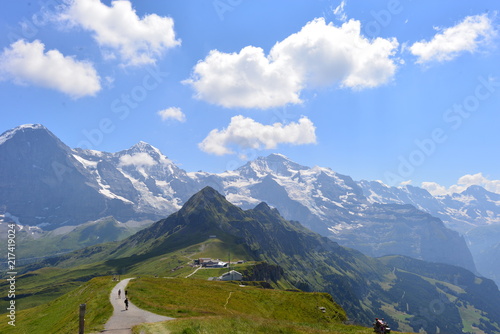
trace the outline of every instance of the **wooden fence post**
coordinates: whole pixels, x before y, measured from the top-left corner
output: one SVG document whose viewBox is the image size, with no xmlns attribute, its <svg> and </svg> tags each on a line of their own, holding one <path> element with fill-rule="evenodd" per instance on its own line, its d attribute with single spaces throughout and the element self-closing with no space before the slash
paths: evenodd
<svg viewBox="0 0 500 334">
<path fill-rule="evenodd" d="M 84 324 L 85 320 L 84 320 L 86 308 L 86 304 L 80 304 L 79 319 L 79 334 L 84 334 Z"/>
</svg>

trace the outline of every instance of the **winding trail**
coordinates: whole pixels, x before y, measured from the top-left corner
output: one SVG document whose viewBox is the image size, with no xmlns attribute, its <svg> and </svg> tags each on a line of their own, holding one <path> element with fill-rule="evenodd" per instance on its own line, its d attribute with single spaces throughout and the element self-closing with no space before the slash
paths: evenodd
<svg viewBox="0 0 500 334">
<path fill-rule="evenodd" d="M 194 271 L 186 276 L 184 277 L 187 278 L 188 278 L 194 274 L 199 270 L 200 270 L 201 266 L 198 266 Z"/>
<path fill-rule="evenodd" d="M 113 314 L 105 325 L 105 329 L 100 333 L 113 334 L 132 334 L 131 328 L 136 325 L 143 323 L 159 322 L 169 320 L 173 320 L 174 318 L 158 315 L 141 309 L 137 307 L 129 301 L 128 310 L 125 310 L 124 298 L 125 300 L 124 292 L 128 283 L 131 278 L 120 281 L 112 290 L 110 296 L 110 301 L 114 308 L 114 312 Z M 121 290 L 121 298 L 118 298 L 118 291 Z"/>
<path fill-rule="evenodd" d="M 227 304 L 228 304 L 230 299 L 233 292 L 231 291 L 229 294 L 229 295 L 224 306 L 224 309 L 228 310 L 227 309 Z"/>
</svg>

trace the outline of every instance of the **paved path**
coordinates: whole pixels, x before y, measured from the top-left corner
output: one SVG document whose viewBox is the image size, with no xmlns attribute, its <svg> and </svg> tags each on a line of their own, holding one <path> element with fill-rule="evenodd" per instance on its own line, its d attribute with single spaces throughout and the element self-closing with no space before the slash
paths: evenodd
<svg viewBox="0 0 500 334">
<path fill-rule="evenodd" d="M 173 320 L 174 318 L 158 315 L 138 308 L 130 302 L 129 303 L 128 310 L 125 310 L 124 298 L 125 300 L 124 292 L 130 279 L 130 278 L 120 281 L 112 290 L 110 296 L 110 301 L 114 308 L 114 313 L 105 325 L 105 330 L 101 333 L 112 334 L 132 334 L 131 328 L 136 325 L 142 323 L 161 322 L 159 321 Z M 121 290 L 121 298 L 118 298 L 118 290 Z"/>
</svg>

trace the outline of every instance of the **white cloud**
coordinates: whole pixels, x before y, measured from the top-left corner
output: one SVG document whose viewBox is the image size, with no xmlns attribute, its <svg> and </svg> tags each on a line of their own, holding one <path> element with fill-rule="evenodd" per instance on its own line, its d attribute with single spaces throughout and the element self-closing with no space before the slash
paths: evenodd
<svg viewBox="0 0 500 334">
<path fill-rule="evenodd" d="M 422 182 L 421 187 L 426 190 L 432 195 L 435 196 L 441 196 L 449 194 L 451 194 L 446 187 L 442 186 L 439 184 L 435 182 Z"/>
<path fill-rule="evenodd" d="M 376 87 L 389 81 L 394 75 L 396 68 L 394 61 L 390 58 L 394 53 L 398 45 L 396 39 L 386 39 L 378 38 L 370 40 L 361 36 L 361 26 L 359 21 L 351 20 L 345 23 L 340 27 L 335 27 L 332 23 L 326 24 L 323 17 L 310 22 L 303 27 L 301 31 L 276 44 L 270 52 L 270 56 L 273 60 L 287 63 L 290 70 L 298 71 L 304 82 L 311 86 L 322 86 L 340 82 L 343 87 L 358 88 Z"/>
<path fill-rule="evenodd" d="M 170 119 L 176 120 L 180 122 L 185 122 L 186 118 L 184 113 L 182 112 L 180 108 L 176 107 L 172 107 L 165 109 L 157 112 L 157 113 L 161 118 L 164 121 Z"/>
<path fill-rule="evenodd" d="M 486 177 L 481 173 L 475 174 L 470 174 L 462 176 L 458 179 L 457 184 L 453 185 L 448 188 L 437 183 L 433 182 L 423 182 L 421 187 L 425 189 L 435 196 L 441 196 L 456 193 L 460 193 L 464 191 L 469 187 L 473 185 L 481 186 L 487 190 L 496 193 L 500 194 L 500 180 L 491 180 Z"/>
<path fill-rule="evenodd" d="M 477 50 L 478 46 L 488 43 L 492 37 L 496 34 L 496 32 L 489 17 L 485 14 L 481 15 L 469 16 L 457 25 L 445 29 L 440 33 L 436 34 L 431 41 L 422 41 L 414 43 L 410 48 L 411 53 L 418 57 L 417 63 L 426 63 L 434 61 L 442 62 L 451 60 L 464 52 L 468 52 L 472 53 Z"/>
<path fill-rule="evenodd" d="M 195 96 L 210 103 L 230 108 L 235 107 L 260 108 L 264 109 L 284 105 L 288 103 L 300 103 L 299 93 L 302 88 L 301 79 L 285 65 L 268 59 L 261 48 L 247 46 L 238 53 L 226 54 L 213 49 L 204 61 L 200 61 L 194 68 L 194 73 L 191 79 L 183 81 L 189 83 L 197 92 Z"/>
<path fill-rule="evenodd" d="M 95 69 L 92 64 L 88 62 L 75 60 L 74 57 L 64 55 L 56 49 L 44 51 L 45 45 L 37 39 L 31 43 L 23 40 L 19 40 L 13 43 L 0 54 L 0 79 L 7 80 L 12 80 L 14 83 L 22 85 L 34 85 L 52 89 L 62 92 L 74 98 L 78 98 L 89 95 L 94 96 L 101 88 L 100 79 Z"/>
<path fill-rule="evenodd" d="M 227 128 L 220 130 L 216 129 L 212 130 L 204 140 L 199 144 L 199 148 L 205 152 L 217 155 L 222 155 L 235 153 L 228 146 L 238 146 L 242 148 L 263 149 L 271 149 L 276 148 L 278 144 L 289 144 L 296 145 L 316 143 L 315 127 L 311 121 L 306 117 L 302 117 L 297 123 L 293 122 L 286 125 L 279 123 L 275 123 L 272 125 L 264 125 L 244 116 L 239 115 L 231 118 L 231 121 Z"/>
<path fill-rule="evenodd" d="M 142 153 L 137 153 L 133 155 L 124 155 L 120 157 L 119 164 L 120 167 L 124 166 L 133 165 L 138 167 L 149 166 L 155 165 L 156 163 L 154 159 L 151 156 L 144 152 L 140 152 Z"/>
<path fill-rule="evenodd" d="M 308 23 L 298 32 L 275 44 L 267 57 L 261 47 L 248 46 L 236 53 L 225 53 L 214 50 L 194 67 L 191 78 L 184 81 L 195 89 L 197 98 L 215 104 L 230 108 L 234 107 L 255 108 L 263 109 L 285 105 L 289 103 L 297 104 L 302 102 L 299 95 L 303 89 L 338 84 L 343 87 L 358 89 L 374 87 L 387 83 L 393 78 L 397 66 L 392 58 L 398 45 L 396 39 L 388 39 L 378 38 L 370 40 L 362 36 L 360 22 L 352 19 L 338 28 L 331 23 L 327 24 L 322 17 Z"/>
<path fill-rule="evenodd" d="M 126 65 L 138 65 L 154 63 L 157 57 L 161 55 L 166 49 L 174 47 L 182 43 L 175 38 L 174 21 L 171 17 L 162 17 L 155 14 L 150 14 L 140 18 L 132 7 L 131 2 L 123 0 L 111 2 L 111 8 L 97 0 L 72 0 L 66 10 L 60 15 L 59 19 L 93 32 L 94 38 L 100 46 L 108 49 L 104 51 L 106 58 L 111 59 L 116 57 L 115 52 L 117 52 Z"/>
</svg>

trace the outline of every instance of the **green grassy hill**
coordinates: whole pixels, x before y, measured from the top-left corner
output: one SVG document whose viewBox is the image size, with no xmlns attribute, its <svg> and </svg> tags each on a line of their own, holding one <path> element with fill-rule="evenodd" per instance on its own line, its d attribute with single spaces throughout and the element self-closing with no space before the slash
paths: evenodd
<svg viewBox="0 0 500 334">
<path fill-rule="evenodd" d="M 16 241 L 18 244 L 17 253 L 17 257 L 25 261 L 30 259 L 34 260 L 42 255 L 45 257 L 72 251 L 97 244 L 113 241 L 122 240 L 151 224 L 153 221 L 133 222 L 122 223 L 111 217 L 106 217 L 96 221 L 92 221 L 78 226 L 65 226 L 52 231 L 45 231 L 32 234 L 25 229 L 19 230 L 16 236 Z M 6 257 L 6 250 L 0 249 L 0 256 Z"/>
<path fill-rule="evenodd" d="M 55 334 L 78 333 L 79 317 L 79 305 L 85 303 L 86 305 L 86 313 L 85 317 L 86 327 L 86 333 L 96 332 L 102 330 L 104 324 L 111 315 L 113 311 L 109 299 L 109 295 L 112 288 L 117 282 L 112 282 L 111 277 L 98 277 L 80 285 L 71 291 L 56 299 L 38 306 L 16 312 L 16 318 L 15 327 L 11 326 L 5 321 L 0 321 L 0 333 L 25 334 L 44 334 L 51 333 Z M 2 319 L 9 319 L 3 314 Z"/>
<path fill-rule="evenodd" d="M 219 333 L 349 333 L 368 334 L 373 332 L 370 328 L 342 324 L 347 319 L 344 311 L 327 293 L 309 293 L 257 288 L 253 286 L 242 286 L 234 282 L 219 282 L 188 278 L 164 278 L 142 277 L 130 281 L 128 288 L 129 298 L 136 306 L 155 313 L 177 318 L 176 320 L 153 324 L 144 324 L 136 326 L 133 333 Z M 59 334 L 77 333 L 78 329 L 78 312 L 80 304 L 86 303 L 86 333 L 95 333 L 103 329 L 112 312 L 109 296 L 111 289 L 116 283 L 111 280 L 111 276 L 94 278 L 60 297 L 42 305 L 16 312 L 16 327 L 9 326 L 6 321 L 0 323 L 0 333 Z"/>
<path fill-rule="evenodd" d="M 226 282 L 217 282 L 193 279 L 143 278 L 129 282 L 129 295 L 132 301 L 141 308 L 163 315 L 178 318 L 178 320 L 154 324 L 144 324 L 136 327 L 134 333 L 164 333 L 168 331 L 172 333 L 328 333 L 372 333 L 371 329 L 363 327 L 345 325 L 341 323 L 347 319 L 342 308 L 334 302 L 331 296 L 325 293 L 307 293 L 265 289 Z"/>
<path fill-rule="evenodd" d="M 185 277 L 195 271 L 193 260 L 202 257 L 219 258 L 228 262 L 228 253 L 233 261 L 240 260 L 252 260 L 252 256 L 246 253 L 241 245 L 236 244 L 232 239 L 223 240 L 216 238 L 209 238 L 204 242 L 169 253 L 149 258 L 135 256 L 101 261 L 72 266 L 71 259 L 66 260 L 70 263 L 63 267 L 45 267 L 30 271 L 17 277 L 16 291 L 17 309 L 25 309 L 40 305 L 56 298 L 70 291 L 85 282 L 97 276 L 124 274 L 139 276 L 147 275 L 165 277 Z M 197 271 L 191 278 L 207 279 L 211 277 L 217 277 L 228 271 L 223 268 L 221 269 L 205 269 Z M 84 257 L 79 262 L 93 262 L 82 255 L 100 251 L 108 252 L 115 242 L 76 252 Z M 251 261 L 240 265 L 234 265 L 233 269 L 243 272 L 251 271 L 250 267 L 254 267 L 255 261 Z M 287 289 L 294 287 L 282 280 L 278 282 L 270 282 L 274 287 Z M 0 298 L 0 313 L 4 313 L 9 301 L 7 298 Z M 0 282 L 0 290 L 6 291 L 8 283 L 6 280 Z"/>
</svg>

